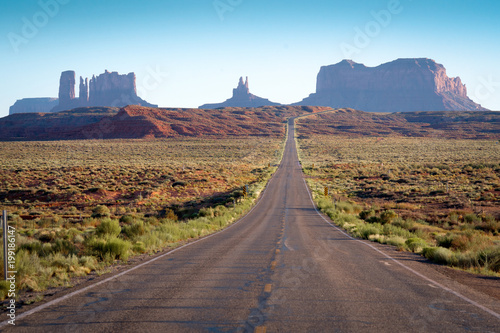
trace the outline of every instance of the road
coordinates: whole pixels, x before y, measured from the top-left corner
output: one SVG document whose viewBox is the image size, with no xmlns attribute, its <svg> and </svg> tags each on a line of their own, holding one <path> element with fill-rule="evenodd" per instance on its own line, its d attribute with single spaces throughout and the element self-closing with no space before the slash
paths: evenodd
<svg viewBox="0 0 500 333">
<path fill-rule="evenodd" d="M 460 332 L 465 331 L 500 332 L 500 302 L 448 279 L 427 264 L 401 256 L 389 247 L 353 239 L 329 223 L 314 207 L 302 175 L 293 138 L 294 127 L 291 121 L 282 163 L 255 207 L 245 218 L 221 232 L 161 256 L 126 273 L 76 294 L 34 310 L 28 315 L 18 317 L 15 327 L 3 327 L 5 331 L 28 332 L 431 332 Z"/>
</svg>

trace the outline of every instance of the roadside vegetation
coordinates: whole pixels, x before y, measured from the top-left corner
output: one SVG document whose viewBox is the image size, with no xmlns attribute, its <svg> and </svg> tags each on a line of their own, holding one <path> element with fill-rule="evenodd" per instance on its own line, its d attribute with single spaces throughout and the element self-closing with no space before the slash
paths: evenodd
<svg viewBox="0 0 500 333">
<path fill-rule="evenodd" d="M 6 209 L 9 214 L 9 224 L 17 229 L 16 256 L 17 273 L 16 280 L 18 290 L 36 292 L 58 286 L 71 286 L 71 278 L 94 272 L 100 274 L 107 271 L 106 267 L 114 263 L 127 261 L 131 256 L 153 253 L 220 230 L 240 217 L 249 210 L 274 171 L 280 158 L 283 145 L 282 139 L 265 137 L 230 139 L 132 140 L 40 142 L 0 142 L 0 210 Z M 0 284 L 0 300 L 6 297 L 7 285 Z M 249 187 L 247 195 L 242 192 L 247 183 Z"/>
<path fill-rule="evenodd" d="M 500 144 L 495 140 L 448 140 L 439 138 L 369 137 L 357 137 L 312 135 L 298 138 L 299 156 L 315 201 L 320 209 L 338 225 L 356 237 L 396 246 L 400 250 L 418 253 L 435 262 L 477 273 L 500 276 Z M 329 197 L 324 197 L 324 187 L 329 187 Z"/>
</svg>

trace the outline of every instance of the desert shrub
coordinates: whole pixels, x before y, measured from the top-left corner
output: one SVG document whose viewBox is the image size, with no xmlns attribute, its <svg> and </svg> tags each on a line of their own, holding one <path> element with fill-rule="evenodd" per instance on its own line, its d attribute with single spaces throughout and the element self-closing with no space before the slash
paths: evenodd
<svg viewBox="0 0 500 333">
<path fill-rule="evenodd" d="M 120 218 L 120 222 L 121 222 L 125 224 L 132 224 L 134 221 L 134 217 L 131 215 L 125 215 Z"/>
<path fill-rule="evenodd" d="M 358 205 L 354 203 L 342 201 L 340 201 L 335 203 L 335 208 L 338 210 L 346 213 L 349 214 L 359 213 L 361 211 L 361 207 Z"/>
<path fill-rule="evenodd" d="M 386 210 L 382 212 L 380 216 L 380 220 L 382 224 L 388 224 L 392 223 L 394 219 L 398 217 L 398 215 L 392 210 Z"/>
<path fill-rule="evenodd" d="M 165 209 L 163 214 L 164 218 L 174 221 L 177 221 L 178 219 L 178 217 L 172 209 Z"/>
<path fill-rule="evenodd" d="M 357 230 L 357 234 L 362 238 L 365 239 L 369 239 L 369 236 L 372 235 L 382 234 L 382 226 L 379 224 L 361 224 Z"/>
<path fill-rule="evenodd" d="M 500 231 L 500 221 L 498 221 L 491 215 L 487 215 L 483 218 L 483 222 L 479 224 L 476 228 L 479 229 L 486 231 L 493 232 L 491 233 L 498 234 Z"/>
<path fill-rule="evenodd" d="M 214 209 L 210 207 L 206 208 L 201 208 L 198 214 L 201 217 L 214 217 Z"/>
<path fill-rule="evenodd" d="M 144 243 L 139 241 L 135 243 L 134 242 L 132 249 L 135 253 L 145 253 L 146 251 L 146 247 Z"/>
<path fill-rule="evenodd" d="M 466 214 L 464 217 L 464 222 L 471 224 L 479 224 L 481 222 L 481 218 L 475 214 L 471 213 L 472 214 Z"/>
<path fill-rule="evenodd" d="M 390 236 L 385 238 L 385 243 L 391 245 L 395 246 L 402 247 L 405 245 L 406 239 L 400 236 Z"/>
<path fill-rule="evenodd" d="M 453 264 L 455 260 L 454 253 L 450 250 L 446 248 L 440 247 L 426 247 L 428 248 L 424 248 L 422 252 L 425 257 L 437 263 L 441 264 L 445 264 L 449 265 Z"/>
<path fill-rule="evenodd" d="M 452 240 L 450 248 L 455 249 L 453 250 L 465 251 L 471 246 L 471 242 L 472 234 L 470 239 L 467 235 L 461 234 L 463 235 L 455 235 Z"/>
<path fill-rule="evenodd" d="M 214 212 L 214 217 L 218 217 L 222 216 L 227 212 L 227 208 L 225 206 L 221 205 L 215 207 Z"/>
<path fill-rule="evenodd" d="M 42 266 L 40 259 L 38 255 L 21 249 L 16 254 L 17 283 L 18 289 L 21 290 L 25 289 L 29 291 L 39 291 L 45 288 L 48 284 L 49 277 L 52 273 L 52 269 Z"/>
<path fill-rule="evenodd" d="M 144 226 L 144 222 L 142 221 L 138 221 L 130 225 L 122 227 L 122 233 L 126 235 L 129 239 L 133 239 L 146 233 L 146 229 Z"/>
<path fill-rule="evenodd" d="M 45 231 L 41 231 L 37 236 L 38 240 L 39 240 L 43 243 L 52 242 L 56 237 L 56 233 L 52 231 L 44 230 Z"/>
<path fill-rule="evenodd" d="M 10 287 L 10 282 L 8 281 L 3 280 L 1 281 L 0 282 L 0 301 L 3 301 L 8 295 Z"/>
<path fill-rule="evenodd" d="M 85 267 L 92 271 L 97 269 L 98 265 L 97 259 L 95 257 L 91 256 L 81 256 L 78 261 L 80 265 Z"/>
<path fill-rule="evenodd" d="M 390 235 L 399 236 L 404 238 L 406 239 L 416 236 L 413 234 L 408 230 L 395 225 L 390 224 L 386 224 L 384 225 L 383 226 L 383 233 L 386 235 Z"/>
<path fill-rule="evenodd" d="M 87 242 L 87 246 L 91 253 L 92 254 L 106 261 L 109 259 L 113 260 L 117 258 L 127 261 L 129 253 L 128 252 L 131 246 L 131 243 L 122 239 L 114 238 L 103 239 L 99 238 L 92 238 Z"/>
<path fill-rule="evenodd" d="M 130 243 L 124 240 L 116 238 L 115 238 L 108 240 L 108 241 L 105 248 L 107 253 L 108 253 L 115 258 L 118 258 L 125 261 L 127 260 L 129 255 Z"/>
<path fill-rule="evenodd" d="M 422 239 L 417 237 L 413 237 L 406 240 L 405 244 L 408 249 L 413 252 L 417 253 L 421 252 L 424 248 L 428 247 L 428 244 Z"/>
<path fill-rule="evenodd" d="M 415 223 L 415 222 L 411 220 L 403 219 L 400 217 L 398 217 L 393 220 L 392 225 L 404 229 L 408 230 L 412 229 Z"/>
<path fill-rule="evenodd" d="M 372 208 L 373 209 L 365 210 L 364 210 L 359 213 L 359 217 L 365 221 L 372 217 L 376 216 L 376 213 L 374 209 Z"/>
<path fill-rule="evenodd" d="M 435 237 L 436 241 L 438 246 L 446 248 L 450 248 L 455 237 L 455 235 L 449 233 L 445 235 L 439 235 Z"/>
<path fill-rule="evenodd" d="M 99 225 L 96 229 L 96 235 L 106 237 L 115 237 L 119 235 L 121 231 L 121 228 L 118 221 L 119 220 L 103 219 Z"/>
<path fill-rule="evenodd" d="M 94 218 L 109 218 L 111 215 L 110 211 L 108 207 L 103 205 L 99 205 L 93 209 L 91 217 Z"/>
<path fill-rule="evenodd" d="M 485 250 L 480 252 L 478 256 L 479 261 L 486 267 L 491 270 L 496 272 L 500 272 L 500 246 L 496 246 L 496 247 Z"/>
<path fill-rule="evenodd" d="M 65 256 L 77 254 L 78 250 L 77 249 L 73 243 L 65 239 L 57 239 L 52 245 L 52 249 L 51 249 L 53 253 L 60 253 Z"/>
<path fill-rule="evenodd" d="M 37 240 L 30 242 L 18 245 L 18 250 L 24 250 L 30 253 L 38 253 L 40 252 L 42 248 L 42 244 L 40 241 Z"/>
<path fill-rule="evenodd" d="M 455 253 L 456 265 L 459 267 L 469 269 L 467 268 L 477 267 L 479 264 L 477 258 L 478 254 L 474 252 L 468 252 L 464 253 L 460 252 L 459 253 Z"/>
</svg>

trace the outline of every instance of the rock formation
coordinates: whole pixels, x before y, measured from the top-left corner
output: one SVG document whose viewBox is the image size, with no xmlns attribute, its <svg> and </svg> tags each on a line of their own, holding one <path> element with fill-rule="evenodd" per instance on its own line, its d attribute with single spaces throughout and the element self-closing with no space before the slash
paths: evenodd
<svg viewBox="0 0 500 333">
<path fill-rule="evenodd" d="M 85 82 L 81 76 L 80 77 L 79 95 L 80 105 L 81 103 L 83 107 L 84 106 L 88 105 L 89 100 L 88 91 L 88 78 L 85 78 Z"/>
<path fill-rule="evenodd" d="M 50 112 L 54 107 L 58 105 L 58 98 L 26 98 L 15 101 L 17 102 L 9 108 L 9 115 L 20 113 L 43 113 Z"/>
<path fill-rule="evenodd" d="M 458 110 L 464 111 L 486 110 L 468 98 L 466 88 L 459 78 L 448 78 L 445 67 L 430 59 L 420 58 L 418 59 L 400 59 L 375 67 L 368 67 L 350 60 L 344 60 L 338 64 L 322 67 L 317 77 L 317 85 L 316 92 L 295 105 L 306 105 L 338 107 L 347 107 L 367 111 L 380 112 L 435 111 Z"/>
<path fill-rule="evenodd" d="M 70 103 L 75 97 L 75 72 L 73 71 L 66 71 L 61 73 L 59 89 L 59 102 L 62 103 Z"/>
<path fill-rule="evenodd" d="M 274 103 L 268 100 L 254 95 L 250 93 L 249 89 L 248 76 L 244 82 L 241 76 L 237 88 L 233 89 L 233 96 L 229 99 L 224 102 L 215 104 L 206 104 L 199 107 L 201 109 L 213 109 L 223 107 L 251 107 L 272 106 L 281 105 L 278 103 Z"/>
<path fill-rule="evenodd" d="M 55 112 L 65 110 L 69 110 L 74 108 L 91 106 L 96 107 L 104 106 L 113 107 L 122 107 L 128 105 L 138 105 L 152 107 L 158 106 L 149 103 L 137 96 L 136 89 L 136 78 L 134 73 L 130 73 L 126 75 L 120 75 L 116 72 L 106 72 L 96 77 L 95 74 L 91 80 L 80 78 L 79 93 L 79 99 L 75 98 L 75 71 L 66 71 L 61 74 L 59 93 L 59 104 L 50 111 Z"/>
<path fill-rule="evenodd" d="M 79 106 L 79 104 L 75 98 L 75 71 L 63 71 L 60 76 L 59 95 L 59 104 L 51 110 L 54 111 L 68 110 Z"/>
</svg>

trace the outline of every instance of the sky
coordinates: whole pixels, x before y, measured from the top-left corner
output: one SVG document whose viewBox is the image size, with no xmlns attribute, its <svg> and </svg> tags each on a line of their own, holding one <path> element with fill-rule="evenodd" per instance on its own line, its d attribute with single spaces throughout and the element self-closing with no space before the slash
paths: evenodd
<svg viewBox="0 0 500 333">
<path fill-rule="evenodd" d="M 0 6 L 0 74 L 0 117 L 8 116 L 8 109 L 18 99 L 36 97 L 57 97 L 61 71 L 74 70 L 77 76 L 89 77 L 100 74 L 105 70 L 136 74 L 138 95 L 151 103 L 164 107 L 197 107 L 206 103 L 222 102 L 231 96 L 240 76 L 249 76 L 250 91 L 254 94 L 284 104 L 298 102 L 315 91 L 316 79 L 320 67 L 337 63 L 344 59 L 350 59 L 368 66 L 375 66 L 400 58 L 430 58 L 445 66 L 450 77 L 459 76 L 467 86 L 469 98 L 487 108 L 500 111 L 500 1 L 429 0 L 354 0 L 350 1 L 322 0 L 296 1 L 290 0 L 20 0 L 3 2 Z"/>
</svg>

